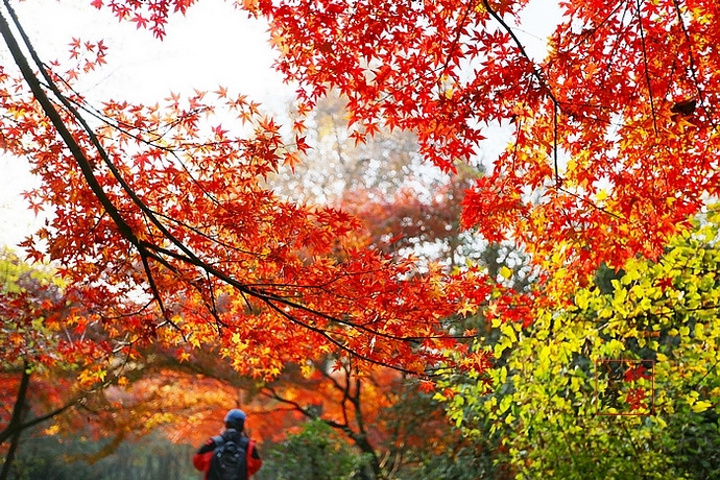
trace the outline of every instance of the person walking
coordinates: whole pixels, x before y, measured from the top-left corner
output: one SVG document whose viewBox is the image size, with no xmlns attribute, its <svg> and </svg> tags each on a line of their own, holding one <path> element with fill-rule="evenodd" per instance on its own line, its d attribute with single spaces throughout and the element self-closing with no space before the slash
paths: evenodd
<svg viewBox="0 0 720 480">
<path fill-rule="evenodd" d="M 225 430 L 219 435 L 211 437 L 200 447 L 193 457 L 193 464 L 197 470 L 204 472 L 204 480 L 247 480 L 261 468 L 262 462 L 254 442 L 246 434 L 244 430 L 246 415 L 241 409 L 230 409 L 224 419 Z"/>
</svg>

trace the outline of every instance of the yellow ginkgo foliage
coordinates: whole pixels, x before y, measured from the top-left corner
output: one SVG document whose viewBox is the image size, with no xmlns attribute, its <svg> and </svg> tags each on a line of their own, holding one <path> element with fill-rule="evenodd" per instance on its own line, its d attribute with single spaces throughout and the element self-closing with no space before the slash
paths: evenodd
<svg viewBox="0 0 720 480">
<path fill-rule="evenodd" d="M 494 323 L 496 367 L 488 373 L 494 388 L 463 384 L 455 385 L 458 394 L 447 400 L 452 418 L 471 435 L 499 434 L 507 448 L 507 459 L 519 478 L 643 478 L 711 478 L 719 464 L 713 453 L 720 439 L 718 420 L 720 396 L 719 354 L 720 334 L 720 282 L 717 272 L 720 261 L 720 211 L 716 206 L 693 222 L 693 227 L 673 239 L 657 262 L 631 258 L 620 269 L 600 268 L 593 281 L 575 292 L 573 304 L 565 308 L 539 310 L 535 322 L 526 329 L 518 323 Z M 479 343 L 476 348 L 490 348 Z"/>
</svg>

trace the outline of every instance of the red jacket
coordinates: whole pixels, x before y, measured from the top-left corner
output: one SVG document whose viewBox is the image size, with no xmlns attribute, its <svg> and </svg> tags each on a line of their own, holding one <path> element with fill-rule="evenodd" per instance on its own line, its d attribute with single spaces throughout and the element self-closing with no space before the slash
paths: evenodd
<svg viewBox="0 0 720 480">
<path fill-rule="evenodd" d="M 198 470 L 204 472 L 203 480 L 207 480 L 211 461 L 216 444 L 215 437 L 211 437 L 207 441 L 193 456 L 193 465 Z M 262 466 L 262 461 L 255 446 L 254 440 L 249 440 L 246 459 L 248 472 L 247 473 L 248 479 L 257 472 Z"/>
</svg>

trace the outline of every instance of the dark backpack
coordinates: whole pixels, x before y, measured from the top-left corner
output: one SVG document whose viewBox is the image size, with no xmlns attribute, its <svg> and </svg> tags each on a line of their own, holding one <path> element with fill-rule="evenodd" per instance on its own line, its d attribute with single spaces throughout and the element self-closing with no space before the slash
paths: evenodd
<svg viewBox="0 0 720 480">
<path fill-rule="evenodd" d="M 236 435 L 225 438 L 221 436 L 213 437 L 216 445 L 213 454 L 208 474 L 208 480 L 247 480 L 247 449 L 250 441 L 245 437 Z"/>
</svg>

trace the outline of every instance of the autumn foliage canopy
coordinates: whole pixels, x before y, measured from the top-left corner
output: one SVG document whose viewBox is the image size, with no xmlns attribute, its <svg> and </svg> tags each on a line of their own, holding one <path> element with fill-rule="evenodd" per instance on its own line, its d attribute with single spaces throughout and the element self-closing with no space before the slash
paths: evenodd
<svg viewBox="0 0 720 480">
<path fill-rule="evenodd" d="M 102 41 L 73 39 L 67 60 L 52 62 L 39 58 L 6 1 L 0 29 L 15 62 L 0 68 L 0 140 L 5 151 L 28 158 L 43 184 L 26 196 L 34 210 L 52 210 L 52 222 L 22 243 L 32 258 L 56 261 L 76 307 L 61 322 L 109 340 L 106 350 L 131 356 L 149 342 L 173 349 L 179 359 L 190 359 L 194 348 L 208 348 L 229 359 L 240 372 L 271 378 L 289 362 L 300 363 L 321 353 L 348 356 L 422 375 L 440 365 L 480 371 L 488 365 L 483 354 L 449 357 L 445 351 L 464 348 L 459 341 L 472 333 L 450 328 L 442 320 L 486 308 L 488 317 L 531 324 L 535 306 L 565 302 L 575 286 L 604 262 L 615 266 L 638 255 L 657 259 L 667 238 L 684 227 L 687 218 L 718 194 L 716 107 L 719 85 L 720 6 L 713 0 L 562 1 L 562 17 L 550 38 L 546 58 L 531 57 L 516 32 L 526 1 L 454 1 L 300 0 L 293 3 L 245 0 L 236 7 L 269 22 L 271 42 L 280 54 L 277 67 L 288 81 L 297 82 L 297 116 L 289 136 L 251 100 L 224 87 L 186 97 L 173 94 L 153 105 L 136 105 L 117 98 L 91 106 L 74 87 L 76 79 L 104 66 L 106 49 Z M 391 256 L 361 240 L 359 220 L 338 209 L 293 203 L 272 193 L 265 180 L 283 165 L 295 166 L 307 150 L 304 118 L 329 91 L 339 92 L 346 101 L 352 135 L 360 143 L 383 127 L 415 132 L 423 156 L 446 172 L 481 155 L 487 127 L 501 125 L 510 133 L 508 146 L 498 158 L 486 158 L 487 173 L 479 178 L 463 199 L 462 225 L 491 242 L 513 242 L 531 254 L 539 282 L 529 292 L 515 293 L 474 266 L 450 274 L 437 264 L 421 265 L 413 258 Z M 192 15 L 192 0 L 92 1 L 92 5 L 153 32 L 160 39 L 175 13 Z"/>
</svg>

